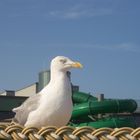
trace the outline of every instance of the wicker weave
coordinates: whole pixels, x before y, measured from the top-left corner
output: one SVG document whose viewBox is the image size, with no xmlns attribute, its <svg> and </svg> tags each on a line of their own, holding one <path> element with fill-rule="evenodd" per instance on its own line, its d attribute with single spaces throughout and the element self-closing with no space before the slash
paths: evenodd
<svg viewBox="0 0 140 140">
<path fill-rule="evenodd" d="M 35 127 L 24 127 L 20 125 L 16 124 L 0 124 L 0 140 L 2 139 L 5 140 L 11 140 L 9 139 L 16 140 L 140 140 L 140 128 L 135 129 L 127 127 L 119 128 L 111 129 L 113 128 L 105 128 L 95 129 L 91 127 L 83 127 L 77 128 L 66 126 L 59 128 L 52 126 L 42 127 L 44 128 L 39 129 Z"/>
</svg>

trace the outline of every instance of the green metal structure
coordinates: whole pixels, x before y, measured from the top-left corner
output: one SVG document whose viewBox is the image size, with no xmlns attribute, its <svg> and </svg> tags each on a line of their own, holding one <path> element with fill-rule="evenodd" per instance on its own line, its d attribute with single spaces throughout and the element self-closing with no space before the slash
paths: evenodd
<svg viewBox="0 0 140 140">
<path fill-rule="evenodd" d="M 135 128 L 136 126 L 136 122 L 133 117 L 134 116 L 128 115 L 130 116 L 120 116 L 116 114 L 121 113 L 127 113 L 132 114 L 137 108 L 137 104 L 135 100 L 129 99 L 122 100 L 110 99 L 105 99 L 101 101 L 98 101 L 98 98 L 95 97 L 89 94 L 82 92 L 74 92 L 72 97 L 73 99 L 74 106 L 72 114 L 71 121 L 70 125 L 73 126 L 77 127 L 84 126 L 90 126 L 95 128 L 108 127 L 114 128 L 117 127 L 131 127 Z M 101 116 L 103 117 L 99 118 L 98 115 L 98 114 L 102 114 Z M 114 116 L 115 113 L 115 118 Z"/>
<path fill-rule="evenodd" d="M 129 117 L 125 118 L 117 117 L 113 117 L 109 118 L 104 118 L 97 121 L 88 122 L 82 123 L 72 123 L 69 125 L 76 127 L 86 126 L 90 126 L 95 128 L 99 128 L 106 127 L 113 128 L 128 127 L 136 128 L 137 127 L 135 122 L 133 118 Z"/>
<path fill-rule="evenodd" d="M 130 113 L 135 111 L 137 107 L 137 105 L 135 101 L 133 100 L 106 100 L 102 101 L 91 101 L 83 103 L 78 104 L 74 106 L 73 112 L 72 114 L 72 118 L 78 118 L 82 116 L 93 115 L 108 113 L 117 113 L 130 112 Z"/>
</svg>

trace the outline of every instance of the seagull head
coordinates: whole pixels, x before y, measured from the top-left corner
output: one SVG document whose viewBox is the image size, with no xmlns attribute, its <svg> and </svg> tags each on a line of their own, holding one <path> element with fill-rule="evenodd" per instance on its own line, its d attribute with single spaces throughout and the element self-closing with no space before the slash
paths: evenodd
<svg viewBox="0 0 140 140">
<path fill-rule="evenodd" d="M 70 70 L 72 68 L 82 68 L 83 67 L 81 63 L 76 61 L 74 61 L 70 59 L 67 57 L 62 56 L 58 56 L 54 58 L 51 62 L 51 69 L 56 69 L 61 71 L 65 71 L 65 72 Z"/>
</svg>

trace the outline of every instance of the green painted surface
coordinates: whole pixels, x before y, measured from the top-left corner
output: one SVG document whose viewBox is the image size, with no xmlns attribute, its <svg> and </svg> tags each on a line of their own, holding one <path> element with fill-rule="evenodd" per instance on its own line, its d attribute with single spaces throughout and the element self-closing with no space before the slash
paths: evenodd
<svg viewBox="0 0 140 140">
<path fill-rule="evenodd" d="M 74 106 L 73 112 L 72 115 L 72 119 L 79 118 L 81 116 L 93 115 L 105 113 L 115 113 L 128 112 L 132 112 L 136 110 L 137 106 L 136 102 L 135 101 L 130 99 L 131 100 L 111 100 L 97 101 L 82 103 Z"/>
<path fill-rule="evenodd" d="M 77 127 L 86 126 L 90 126 L 96 128 L 108 127 L 113 128 L 128 127 L 136 128 L 136 126 L 135 122 L 133 118 L 128 117 L 126 118 L 110 118 L 102 119 L 98 121 L 93 122 L 89 122 L 74 124 L 69 124 L 72 126 Z"/>
<path fill-rule="evenodd" d="M 94 101 L 98 99 L 97 98 L 89 94 L 82 92 L 73 92 L 72 97 L 74 103 L 81 103 L 90 101 Z"/>
</svg>

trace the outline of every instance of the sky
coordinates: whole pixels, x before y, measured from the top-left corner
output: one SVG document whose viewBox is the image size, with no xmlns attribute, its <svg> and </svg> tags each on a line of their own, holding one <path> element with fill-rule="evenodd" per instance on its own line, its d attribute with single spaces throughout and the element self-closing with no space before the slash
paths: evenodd
<svg viewBox="0 0 140 140">
<path fill-rule="evenodd" d="M 140 1 L 138 0 L 0 0 L 0 91 L 7 90 L 17 90 L 32 84 L 33 83 L 38 81 L 38 73 L 43 70 L 49 69 L 51 59 L 56 56 L 61 55 L 71 58 L 73 60 L 80 61 L 84 67 L 83 69 L 75 69 L 71 70 L 71 74 L 72 84 L 80 86 L 80 91 L 97 96 L 99 94 L 104 94 L 106 98 L 125 98 L 140 99 L 140 17 L 140 7 L 139 9 Z"/>
</svg>

